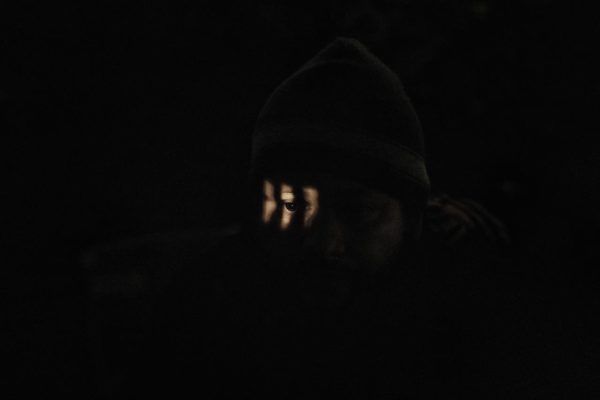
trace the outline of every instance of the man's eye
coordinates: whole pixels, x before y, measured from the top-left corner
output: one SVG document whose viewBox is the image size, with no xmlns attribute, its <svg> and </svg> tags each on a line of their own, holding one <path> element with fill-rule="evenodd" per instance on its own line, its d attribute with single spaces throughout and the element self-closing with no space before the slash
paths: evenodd
<svg viewBox="0 0 600 400">
<path fill-rule="evenodd" d="M 291 212 L 295 212 L 297 209 L 297 203 L 293 202 L 286 202 L 285 201 L 284 206 L 287 210 Z"/>
<path fill-rule="evenodd" d="M 299 206 L 299 203 L 297 202 L 291 202 L 287 201 L 289 202 L 283 202 L 284 207 L 290 212 L 294 212 L 298 210 Z M 307 203 L 305 205 L 305 210 L 307 211 L 311 210 L 311 205 Z"/>
</svg>

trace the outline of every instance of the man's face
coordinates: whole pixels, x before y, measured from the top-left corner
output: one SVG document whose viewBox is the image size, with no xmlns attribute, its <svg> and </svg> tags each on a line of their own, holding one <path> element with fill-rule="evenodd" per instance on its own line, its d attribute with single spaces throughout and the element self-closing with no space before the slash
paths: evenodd
<svg viewBox="0 0 600 400">
<path fill-rule="evenodd" d="M 400 201 L 356 182 L 325 175 L 305 177 L 293 176 L 277 179 L 265 179 L 262 183 L 263 200 L 261 214 L 261 239 L 271 254 L 273 267 L 282 269 L 291 268 L 303 275 L 325 280 L 352 275 L 374 275 L 388 268 L 396 258 L 403 242 L 404 220 Z"/>
</svg>

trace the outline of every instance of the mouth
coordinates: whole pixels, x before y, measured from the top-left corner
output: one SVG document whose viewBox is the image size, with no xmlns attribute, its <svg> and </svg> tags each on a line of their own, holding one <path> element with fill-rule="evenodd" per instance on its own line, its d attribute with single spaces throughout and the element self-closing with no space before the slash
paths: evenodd
<svg viewBox="0 0 600 400">
<path fill-rule="evenodd" d="M 326 276 L 330 275 L 333 276 L 351 276 L 356 274 L 360 269 L 358 265 L 351 260 L 338 258 L 331 258 L 327 259 L 319 260 L 315 262 L 307 264 L 310 270 L 315 271 L 322 274 Z"/>
<path fill-rule="evenodd" d="M 310 269 L 303 271 L 300 276 L 298 282 L 302 298 L 307 304 L 329 308 L 338 308 L 346 304 L 351 297 L 358 280 L 359 271 L 354 264 L 343 261 L 335 260 L 312 265 Z"/>
</svg>

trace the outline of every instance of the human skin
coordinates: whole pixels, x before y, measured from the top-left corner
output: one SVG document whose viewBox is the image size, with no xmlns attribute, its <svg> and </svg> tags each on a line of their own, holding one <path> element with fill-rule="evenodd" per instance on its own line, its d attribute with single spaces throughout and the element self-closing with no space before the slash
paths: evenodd
<svg viewBox="0 0 600 400">
<path fill-rule="evenodd" d="M 262 182 L 263 188 L 263 202 L 261 211 L 262 231 L 262 240 L 272 252 L 278 254 L 282 259 L 298 257 L 321 261 L 372 274 L 382 271 L 389 265 L 396 255 L 403 242 L 405 225 L 403 211 L 400 201 L 384 193 L 354 181 L 325 174 L 313 174 L 309 176 L 292 175 L 266 179 Z"/>
</svg>

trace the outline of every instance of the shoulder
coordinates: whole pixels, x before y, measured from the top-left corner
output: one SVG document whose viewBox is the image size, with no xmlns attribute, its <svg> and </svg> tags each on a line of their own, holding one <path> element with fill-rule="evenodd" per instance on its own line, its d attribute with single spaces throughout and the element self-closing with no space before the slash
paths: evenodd
<svg viewBox="0 0 600 400">
<path fill-rule="evenodd" d="M 233 240 L 237 233 L 235 229 L 219 229 L 146 235 L 110 242 L 92 247 L 83 253 L 82 258 L 89 284 L 89 321 L 91 337 L 101 343 L 103 349 L 94 356 L 98 365 L 120 366 L 116 368 L 104 368 L 98 372 L 101 382 L 120 382 L 109 389 L 114 391 L 117 398 L 139 397 L 139 390 L 151 391 L 159 385 L 173 391 L 169 383 L 176 382 L 177 373 L 186 371 L 177 365 L 187 365 L 190 352 L 201 352 L 194 343 L 213 340 L 212 332 L 204 333 L 203 326 L 214 326 L 218 316 L 212 306 L 219 300 L 218 282 L 221 271 L 215 251 Z"/>
<path fill-rule="evenodd" d="M 520 276 L 513 273 L 517 259 L 513 253 L 508 232 L 504 224 L 480 203 L 467 199 L 459 199 L 445 195 L 431 198 L 424 215 L 424 250 L 426 254 L 428 290 L 426 294 L 430 313 L 430 329 L 432 340 L 444 355 L 439 357 L 444 373 L 462 372 L 467 377 L 478 377 L 467 384 L 484 393 L 494 386 L 497 392 L 508 391 L 524 393 L 537 385 L 539 390 L 552 387 L 544 382 L 552 377 L 552 372 L 542 370 L 549 359 L 540 342 L 543 333 L 541 327 L 536 324 L 530 310 L 533 306 L 531 297 Z M 462 389 L 466 382 L 460 382 L 458 388 Z M 487 382 L 478 386 L 477 381 Z"/>
<path fill-rule="evenodd" d="M 217 260 L 216 250 L 224 247 L 226 243 L 233 242 L 239 231 L 237 226 L 208 230 L 151 234 L 118 240 L 94 246 L 83 252 L 82 257 L 83 266 L 87 270 L 93 296 L 119 296 L 134 297 L 139 295 L 150 296 L 157 295 L 165 291 L 176 281 L 187 275 L 209 276 L 215 274 L 214 264 Z"/>
</svg>

